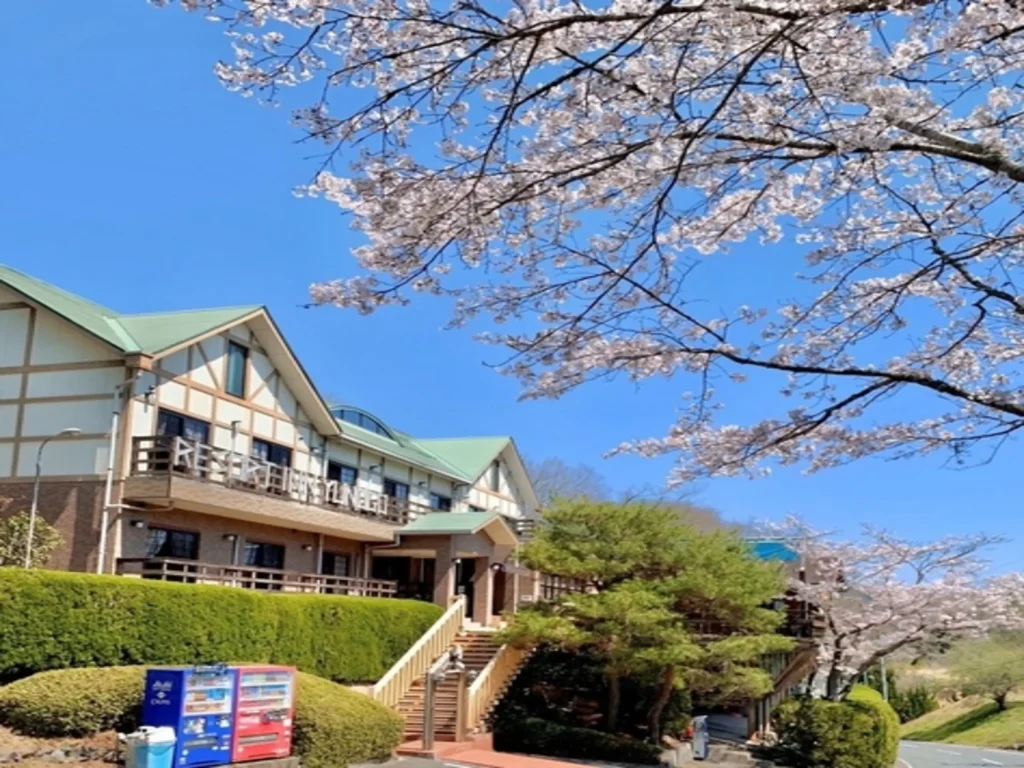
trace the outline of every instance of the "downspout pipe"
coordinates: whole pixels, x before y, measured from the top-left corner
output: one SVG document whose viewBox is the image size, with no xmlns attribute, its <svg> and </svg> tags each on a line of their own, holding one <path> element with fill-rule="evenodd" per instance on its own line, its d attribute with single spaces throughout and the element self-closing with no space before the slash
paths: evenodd
<svg viewBox="0 0 1024 768">
<path fill-rule="evenodd" d="M 110 435 L 102 512 L 101 517 L 96 574 L 104 574 L 105 568 L 108 529 L 110 522 L 110 513 L 113 506 L 113 479 L 116 459 L 118 427 L 124 404 L 124 394 L 127 388 L 132 386 L 139 376 L 137 372 L 114 388 Z"/>
</svg>

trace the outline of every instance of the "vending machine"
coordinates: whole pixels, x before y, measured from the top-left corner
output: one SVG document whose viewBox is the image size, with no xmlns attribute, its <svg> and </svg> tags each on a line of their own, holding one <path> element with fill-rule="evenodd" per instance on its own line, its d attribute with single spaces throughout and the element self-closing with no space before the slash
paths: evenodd
<svg viewBox="0 0 1024 768">
<path fill-rule="evenodd" d="M 295 690 L 295 671 L 293 667 L 245 665 L 237 667 L 236 707 L 232 758 L 234 762 L 287 757 L 291 754 Z"/>
<path fill-rule="evenodd" d="M 200 768 L 206 766 L 222 765 L 231 762 L 234 719 L 234 702 L 237 671 L 222 665 L 204 667 L 156 668 L 148 669 L 142 712 L 142 724 L 156 727 L 168 726 L 174 729 L 177 738 L 174 754 L 174 768 Z"/>
</svg>

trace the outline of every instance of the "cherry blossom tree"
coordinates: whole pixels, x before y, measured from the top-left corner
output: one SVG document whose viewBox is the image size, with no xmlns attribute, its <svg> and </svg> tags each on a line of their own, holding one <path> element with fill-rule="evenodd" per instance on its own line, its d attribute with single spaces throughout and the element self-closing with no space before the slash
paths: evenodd
<svg viewBox="0 0 1024 768">
<path fill-rule="evenodd" d="M 910 542 L 873 528 L 866 528 L 859 542 L 845 542 L 815 531 L 795 519 L 770 531 L 783 537 L 799 552 L 803 575 L 791 581 L 792 592 L 821 611 L 825 625 L 820 651 L 818 672 L 826 677 L 829 697 L 843 698 L 860 675 L 895 653 L 921 651 L 961 639 L 982 637 L 995 630 L 1024 626 L 1024 580 L 1020 574 L 986 578 L 983 551 L 1003 540 L 985 535 L 946 538 L 926 543 Z"/>
<path fill-rule="evenodd" d="M 226 22 L 235 57 L 215 66 L 227 88 L 273 101 L 295 86 L 295 123 L 324 150 L 313 181 L 299 191 L 336 203 L 366 240 L 353 251 L 357 276 L 313 285 L 312 302 L 370 311 L 427 293 L 451 298 L 454 326 L 490 319 L 484 340 L 508 350 L 504 371 L 522 380 L 525 397 L 556 397 L 597 377 L 680 376 L 688 403 L 664 435 L 620 446 L 644 455 L 675 454 L 677 484 L 708 475 L 761 474 L 775 465 L 798 465 L 812 471 L 873 455 L 900 457 L 947 449 L 955 461 L 981 461 L 1024 426 L 1024 298 L 1017 287 L 1024 258 L 1024 1 L 1012 0 L 180 0 L 184 6 Z M 697 271 L 735 249 L 778 262 L 778 271 L 793 275 L 791 293 L 752 305 L 708 306 L 692 282 Z M 732 424 L 724 407 L 751 373 L 764 411 L 753 424 Z M 781 397 L 763 397 L 762 384 L 776 376 Z"/>
</svg>

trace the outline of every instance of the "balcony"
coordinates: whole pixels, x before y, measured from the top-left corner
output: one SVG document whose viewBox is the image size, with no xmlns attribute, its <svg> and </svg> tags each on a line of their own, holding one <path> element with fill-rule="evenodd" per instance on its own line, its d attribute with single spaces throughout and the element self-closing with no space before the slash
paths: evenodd
<svg viewBox="0 0 1024 768">
<path fill-rule="evenodd" d="M 292 593 L 346 595 L 372 597 L 396 597 L 397 583 L 389 580 L 357 578 L 296 572 L 247 566 L 227 566 L 173 558 L 121 558 L 117 564 L 117 573 L 121 575 L 152 580 L 215 585 Z"/>
<path fill-rule="evenodd" d="M 396 528 L 431 510 L 427 507 L 391 497 L 374 490 L 346 484 L 304 471 L 271 463 L 229 450 L 174 436 L 133 438 L 129 474 L 125 482 L 124 498 L 155 504 L 162 504 L 270 524 L 287 524 L 291 527 L 372 542 L 391 542 Z"/>
</svg>

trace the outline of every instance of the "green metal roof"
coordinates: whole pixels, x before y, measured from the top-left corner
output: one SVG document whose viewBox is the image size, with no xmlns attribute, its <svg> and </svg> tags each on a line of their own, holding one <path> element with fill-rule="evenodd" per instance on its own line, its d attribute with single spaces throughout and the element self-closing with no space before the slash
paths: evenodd
<svg viewBox="0 0 1024 768">
<path fill-rule="evenodd" d="M 468 477 L 454 467 L 423 447 L 420 441 L 387 425 L 395 440 L 345 421 L 337 420 L 343 435 L 368 446 L 385 455 L 400 459 L 432 472 L 466 482 L 471 482 L 474 478 Z"/>
<path fill-rule="evenodd" d="M 437 512 L 423 515 L 401 528 L 399 534 L 469 534 L 474 533 L 501 516 L 495 512 L 469 512 L 463 513 Z"/>
<path fill-rule="evenodd" d="M 245 316 L 260 308 L 256 306 L 136 315 L 123 315 L 6 266 L 0 264 L 0 282 L 8 286 L 121 351 L 128 354 L 142 353 L 155 354 Z"/>
<path fill-rule="evenodd" d="M 177 345 L 240 319 L 258 310 L 260 306 L 246 306 L 192 311 L 159 313 L 140 315 L 120 315 L 117 321 L 133 338 L 141 351 L 153 354 Z"/>
<path fill-rule="evenodd" d="M 423 439 L 419 440 L 421 446 L 454 467 L 471 482 L 477 480 L 493 459 L 512 441 L 509 436 L 497 437 Z"/>
</svg>

